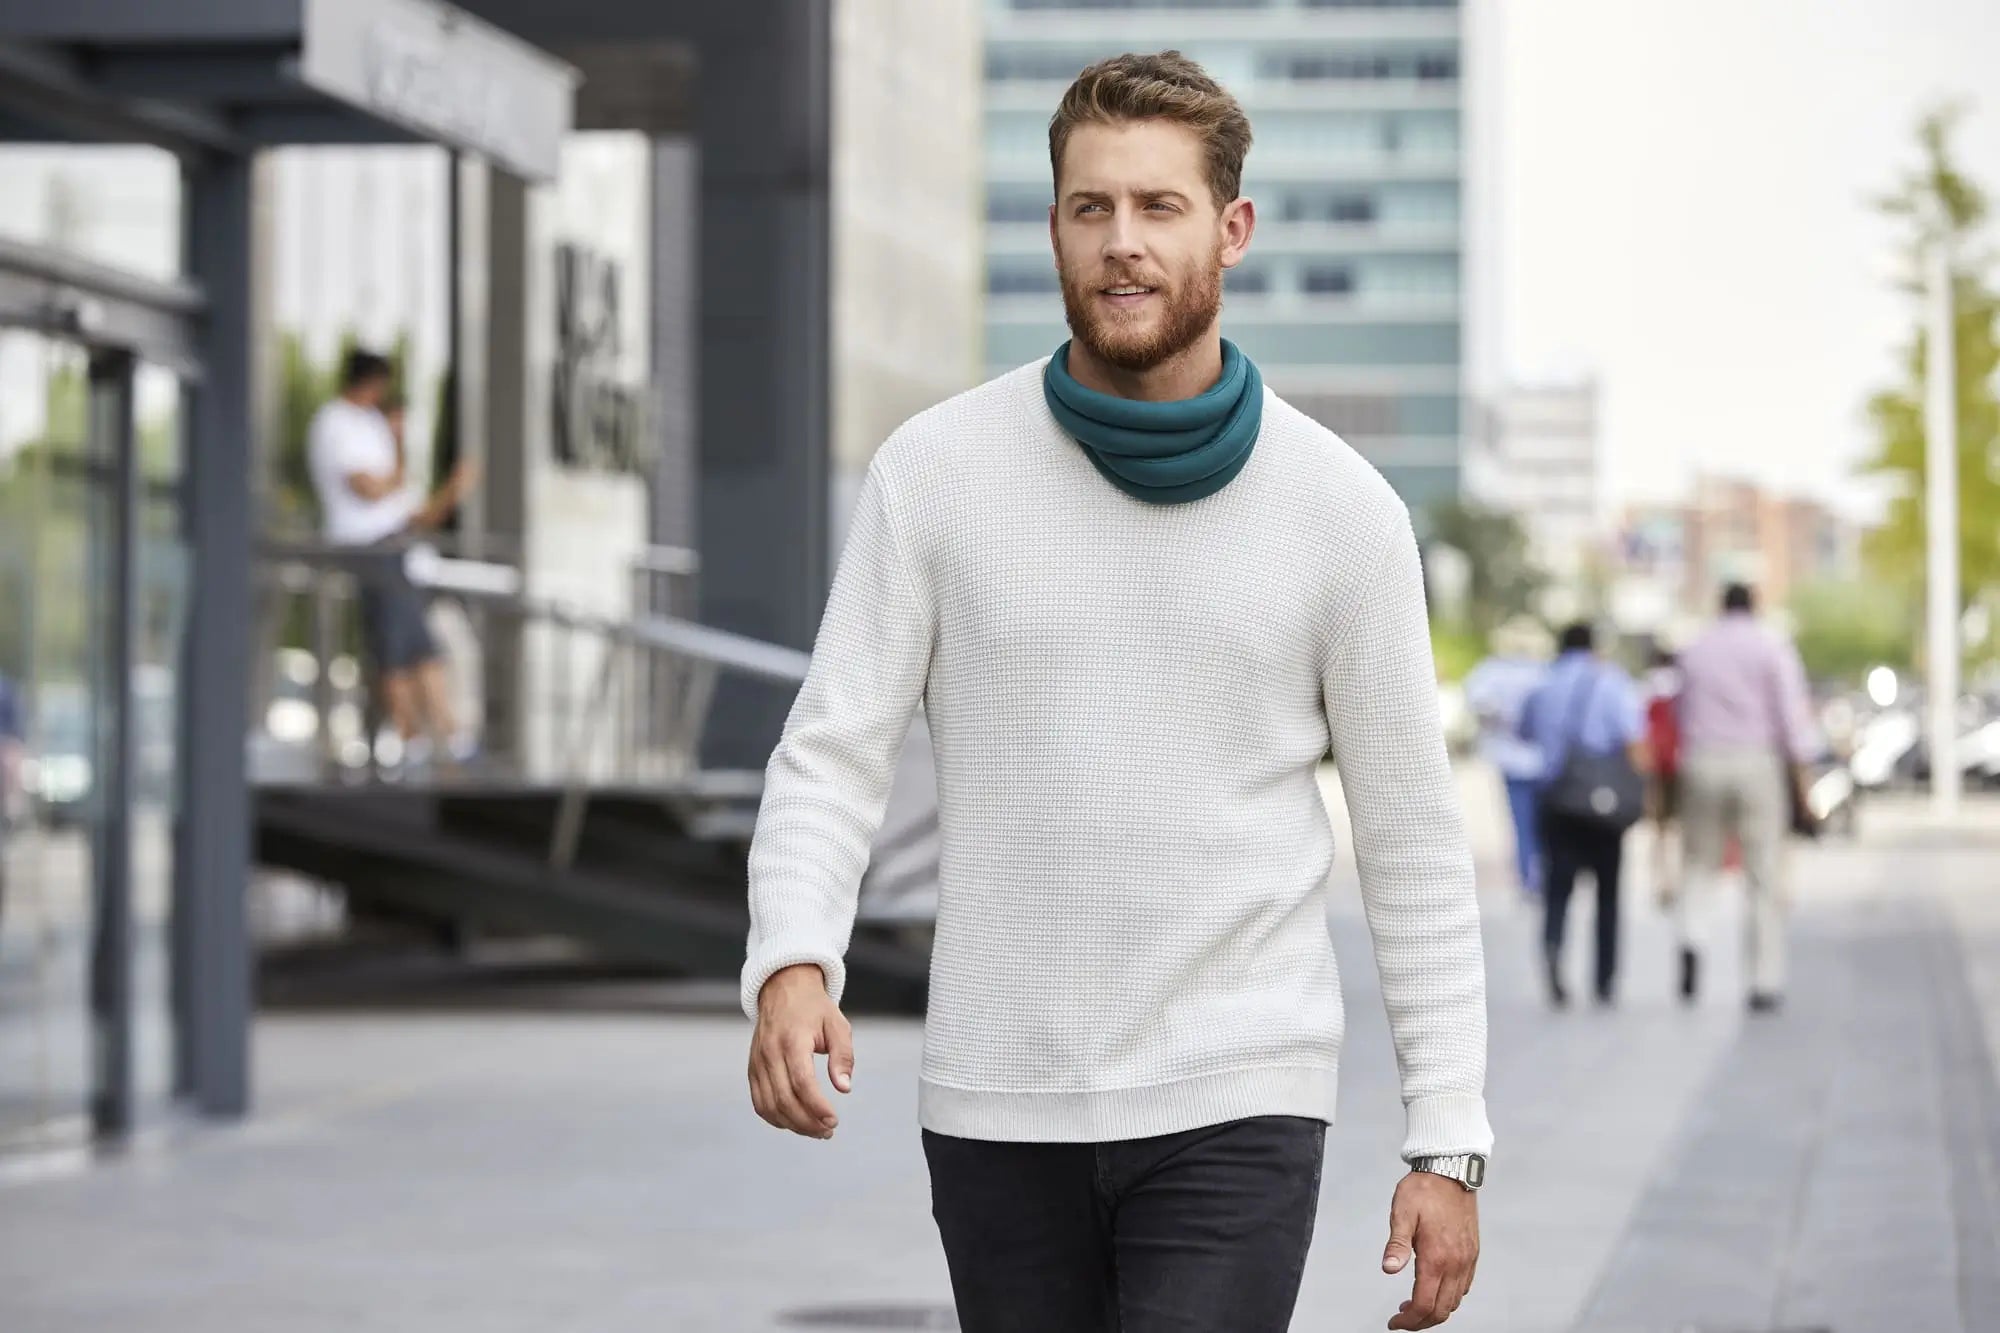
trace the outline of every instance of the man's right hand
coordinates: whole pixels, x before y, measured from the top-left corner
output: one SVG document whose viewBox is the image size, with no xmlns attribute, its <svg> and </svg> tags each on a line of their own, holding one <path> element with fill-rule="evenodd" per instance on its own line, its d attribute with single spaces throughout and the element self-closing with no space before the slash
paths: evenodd
<svg viewBox="0 0 2000 1333">
<path fill-rule="evenodd" d="M 752 1041 L 748 1075 L 754 1107 L 761 1118 L 775 1127 L 818 1139 L 830 1139 L 839 1121 L 818 1080 L 814 1055 L 826 1053 L 833 1086 L 842 1093 L 850 1091 L 854 1064 L 851 1027 L 827 992 L 823 973 L 815 963 L 784 968 L 766 980 L 758 998 L 758 1018 Z"/>
<path fill-rule="evenodd" d="M 463 458 L 454 467 L 445 486 L 454 502 L 462 500 L 477 484 L 482 474 L 482 470 L 477 460 L 472 458 Z"/>
</svg>

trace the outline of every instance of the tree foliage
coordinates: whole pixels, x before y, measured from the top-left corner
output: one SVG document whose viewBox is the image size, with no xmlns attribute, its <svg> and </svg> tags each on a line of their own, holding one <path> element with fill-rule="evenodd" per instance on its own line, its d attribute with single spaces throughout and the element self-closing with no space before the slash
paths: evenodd
<svg viewBox="0 0 2000 1333">
<path fill-rule="evenodd" d="M 1456 499 L 1435 506 L 1430 513 L 1429 540 L 1458 549 L 1468 560 L 1469 574 L 1465 620 L 1481 642 L 1502 622 L 1515 615 L 1532 614 L 1548 577 L 1531 558 L 1527 533 L 1516 514 Z"/>
<path fill-rule="evenodd" d="M 1955 165 L 1950 138 L 1961 112 L 1948 108 L 1926 117 L 1919 129 L 1920 161 L 1877 206 L 1903 226 L 1903 272 L 1897 285 L 1911 296 L 1918 328 L 1899 355 L 1900 382 L 1874 395 L 1866 408 L 1877 442 L 1863 469 L 1898 484 L 1884 525 L 1869 537 L 1864 550 L 1875 575 L 1914 597 L 1924 585 L 1926 536 L 1925 491 L 1927 473 L 1924 416 L 1924 370 L 1929 354 L 1924 318 L 1924 258 L 1941 239 L 1949 242 L 1954 258 L 1955 343 L 1959 549 L 1963 601 L 1970 605 L 1984 590 L 2000 586 L 2000 396 L 1994 378 L 2000 367 L 2000 338 L 1995 338 L 2000 301 L 1988 277 L 1994 259 L 1978 239 L 1990 208 L 1985 193 Z"/>
<path fill-rule="evenodd" d="M 1889 587 L 1875 583 L 1819 582 L 1794 589 L 1789 608 L 1795 628 L 1795 642 L 1809 675 L 1814 679 L 1858 685 L 1872 667 L 1884 665 L 1904 670 L 1913 667 L 1912 651 L 1918 636 L 1915 610 L 1908 598 Z"/>
</svg>

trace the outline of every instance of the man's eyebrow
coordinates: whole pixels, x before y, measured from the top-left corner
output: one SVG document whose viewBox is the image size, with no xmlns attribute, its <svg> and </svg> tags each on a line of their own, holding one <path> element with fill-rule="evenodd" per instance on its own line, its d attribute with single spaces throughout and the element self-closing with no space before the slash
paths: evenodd
<svg viewBox="0 0 2000 1333">
<path fill-rule="evenodd" d="M 1169 188 L 1150 188 L 1130 191 L 1133 195 L 1143 201 L 1170 200 L 1186 203 L 1188 196 L 1182 192 Z M 1064 202 L 1110 202 L 1114 197 L 1112 192 L 1100 190 L 1075 190 L 1066 195 Z"/>
</svg>

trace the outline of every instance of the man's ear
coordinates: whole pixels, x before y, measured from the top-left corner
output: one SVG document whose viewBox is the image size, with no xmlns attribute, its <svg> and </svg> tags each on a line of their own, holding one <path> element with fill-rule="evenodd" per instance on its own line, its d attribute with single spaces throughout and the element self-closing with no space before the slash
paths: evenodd
<svg viewBox="0 0 2000 1333">
<path fill-rule="evenodd" d="M 1224 207 L 1221 216 L 1223 247 L 1222 256 L 1225 266 L 1234 266 L 1248 249 L 1256 225 L 1256 214 L 1254 202 L 1246 196 L 1240 196 Z"/>
</svg>

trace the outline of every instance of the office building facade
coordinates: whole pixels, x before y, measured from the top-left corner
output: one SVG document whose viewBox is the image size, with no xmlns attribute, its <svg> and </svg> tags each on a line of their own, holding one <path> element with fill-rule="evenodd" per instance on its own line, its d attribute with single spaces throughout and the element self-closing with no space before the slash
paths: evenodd
<svg viewBox="0 0 2000 1333">
<path fill-rule="evenodd" d="M 1256 139 L 1245 166 L 1244 190 L 1258 205 L 1259 224 L 1249 255 L 1225 282 L 1225 327 L 1281 395 L 1340 434 L 1379 467 L 1418 514 L 1460 492 L 1462 415 L 1462 15 L 1455 0 L 1149 0 L 986 0 L 986 366 L 996 374 L 1050 352 L 1066 335 L 1047 239 L 1047 209 L 1053 197 L 1046 125 L 1067 83 L 1087 64 L 1117 52 L 1174 48 L 1199 62 L 1244 102 Z"/>
<path fill-rule="evenodd" d="M 1594 382 L 1516 386 L 1507 387 L 1483 412 L 1480 438 L 1466 456 L 1466 490 L 1480 502 L 1516 515 L 1525 531 L 1533 558 L 1558 586 L 1574 592 L 1582 586 L 1592 555 L 1600 545 L 1604 520 L 1604 496 L 1599 444 L 1599 397 Z"/>
</svg>

